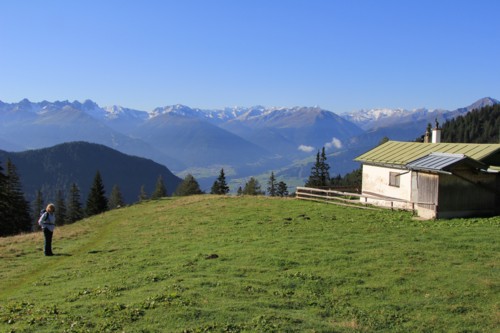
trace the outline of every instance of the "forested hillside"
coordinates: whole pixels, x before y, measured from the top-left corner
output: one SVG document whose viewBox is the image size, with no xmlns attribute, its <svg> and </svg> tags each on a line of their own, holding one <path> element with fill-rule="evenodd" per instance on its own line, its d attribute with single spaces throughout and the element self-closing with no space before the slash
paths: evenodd
<svg viewBox="0 0 500 333">
<path fill-rule="evenodd" d="M 491 106 L 486 106 L 480 109 L 472 111 L 467 114 L 448 121 L 442 125 L 442 142 L 473 143 L 500 143 L 500 104 Z"/>
<path fill-rule="evenodd" d="M 10 159 L 17 167 L 25 197 L 30 202 L 34 200 L 37 192 L 41 191 L 45 200 L 55 200 L 58 191 L 62 191 L 66 196 L 69 192 L 72 183 L 76 183 L 81 191 L 82 200 L 86 199 L 96 171 L 100 171 L 105 186 L 106 194 L 110 194 L 113 186 L 119 186 L 125 202 L 130 203 L 137 201 L 142 185 L 147 194 L 151 194 L 155 188 L 156 181 L 160 175 L 164 180 L 169 196 L 175 190 L 182 180 L 177 177 L 164 166 L 147 159 L 124 154 L 102 145 L 83 142 L 73 142 L 58 145 L 48 148 L 15 153 L 9 153 L 0 150 L 0 164 Z"/>
</svg>

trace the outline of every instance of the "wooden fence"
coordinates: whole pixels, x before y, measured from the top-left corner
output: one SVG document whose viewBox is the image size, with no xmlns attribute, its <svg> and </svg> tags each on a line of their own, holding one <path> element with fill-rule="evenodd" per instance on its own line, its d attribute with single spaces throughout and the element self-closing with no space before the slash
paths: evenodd
<svg viewBox="0 0 500 333">
<path fill-rule="evenodd" d="M 304 200 L 308 200 L 331 203 L 347 206 L 349 206 L 366 209 L 379 209 L 384 208 L 408 210 L 416 213 L 418 208 L 417 205 L 436 205 L 429 203 L 417 203 L 395 198 L 385 197 L 374 195 L 340 191 L 336 190 L 305 187 L 296 187 L 296 198 Z M 374 206 L 374 202 L 380 203 Z"/>
</svg>

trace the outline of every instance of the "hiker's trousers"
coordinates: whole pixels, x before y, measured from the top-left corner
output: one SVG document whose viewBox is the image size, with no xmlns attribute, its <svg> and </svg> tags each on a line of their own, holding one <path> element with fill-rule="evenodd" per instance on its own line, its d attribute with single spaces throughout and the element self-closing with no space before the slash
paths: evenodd
<svg viewBox="0 0 500 333">
<path fill-rule="evenodd" d="M 44 246 L 44 254 L 47 255 L 52 255 L 52 240 L 53 232 L 48 229 L 49 228 L 45 228 L 43 229 L 45 241 Z"/>
</svg>

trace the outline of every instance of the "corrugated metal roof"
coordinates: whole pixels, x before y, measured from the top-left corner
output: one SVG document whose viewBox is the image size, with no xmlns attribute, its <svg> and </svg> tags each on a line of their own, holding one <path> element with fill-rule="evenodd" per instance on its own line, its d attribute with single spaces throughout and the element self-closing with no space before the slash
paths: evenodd
<svg viewBox="0 0 500 333">
<path fill-rule="evenodd" d="M 404 166 L 409 163 L 415 160 L 435 152 L 455 154 L 462 154 L 474 160 L 481 161 L 491 155 L 496 153 L 500 153 L 500 144 L 476 144 L 454 143 L 429 143 L 407 142 L 389 141 L 361 155 L 354 160 L 367 163 Z"/>
<path fill-rule="evenodd" d="M 448 170 L 452 165 L 456 165 L 458 163 L 467 163 L 467 164 L 477 168 L 486 168 L 486 165 L 470 158 L 462 154 L 436 153 L 432 153 L 428 155 L 413 161 L 407 164 L 406 167 L 411 170 L 417 170 L 436 171 L 436 172 Z"/>
</svg>

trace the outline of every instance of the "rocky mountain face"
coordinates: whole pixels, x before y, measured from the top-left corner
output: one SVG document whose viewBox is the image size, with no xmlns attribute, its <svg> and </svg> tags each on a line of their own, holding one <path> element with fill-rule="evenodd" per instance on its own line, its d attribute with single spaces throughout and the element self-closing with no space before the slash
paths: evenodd
<svg viewBox="0 0 500 333">
<path fill-rule="evenodd" d="M 344 174 L 359 166 L 353 160 L 354 155 L 372 148 L 385 136 L 393 140 L 414 140 L 423 134 L 428 123 L 434 124 L 435 118 L 441 123 L 486 105 L 493 105 L 500 102 L 492 98 L 484 98 L 466 107 L 451 111 L 439 109 L 433 110 L 376 109 L 362 110 L 339 116 L 333 112 L 316 107 L 268 108 L 261 106 L 228 108 L 217 110 L 204 110 L 181 105 L 174 105 L 157 108 L 149 112 L 117 106 L 101 107 L 91 100 L 83 101 L 30 102 L 26 99 L 16 103 L 0 103 L 0 149 L 8 151 L 18 151 L 48 147 L 65 142 L 82 141 L 102 144 L 127 154 L 149 158 L 164 165 L 177 174 L 193 173 L 203 183 L 203 178 L 207 179 L 204 190 L 208 188 L 223 166 L 228 177 L 246 177 L 275 170 L 283 170 L 295 162 L 309 159 L 323 146 L 332 157 L 332 174 Z M 297 177 L 306 178 L 302 171 Z"/>
</svg>

